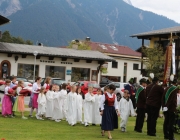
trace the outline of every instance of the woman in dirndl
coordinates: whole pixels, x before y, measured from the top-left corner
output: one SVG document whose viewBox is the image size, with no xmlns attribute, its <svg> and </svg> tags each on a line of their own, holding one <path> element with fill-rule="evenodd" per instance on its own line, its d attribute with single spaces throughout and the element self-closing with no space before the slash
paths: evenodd
<svg viewBox="0 0 180 140">
<path fill-rule="evenodd" d="M 33 93 L 32 98 L 32 107 L 31 108 L 29 117 L 33 117 L 32 114 L 34 109 L 36 109 L 36 114 L 38 114 L 38 102 L 37 102 L 39 91 L 40 93 L 41 86 L 41 82 L 42 78 L 41 77 L 37 77 L 34 84 L 33 83 L 32 91 L 32 95 Z"/>
<path fill-rule="evenodd" d="M 47 92 L 50 88 L 51 80 L 51 77 L 46 77 L 45 82 L 43 86 L 46 90 Z"/>
<path fill-rule="evenodd" d="M 102 95 L 101 102 L 101 113 L 100 113 L 102 116 L 102 122 L 101 126 L 102 132 L 101 132 L 103 137 L 106 130 L 108 133 L 108 139 L 111 139 L 112 140 L 111 131 L 118 128 L 118 116 L 120 116 L 118 109 L 117 97 L 116 96 L 114 93 L 114 92 L 116 88 L 114 85 L 109 85 L 108 90 L 107 88 L 107 92 L 106 92 Z"/>
</svg>

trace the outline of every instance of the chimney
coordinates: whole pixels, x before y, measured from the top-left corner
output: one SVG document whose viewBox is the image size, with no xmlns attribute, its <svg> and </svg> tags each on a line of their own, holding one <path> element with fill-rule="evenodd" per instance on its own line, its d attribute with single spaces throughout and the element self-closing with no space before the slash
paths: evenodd
<svg viewBox="0 0 180 140">
<path fill-rule="evenodd" d="M 90 41 L 90 37 L 86 37 L 85 41 L 86 39 L 86 41 Z"/>
</svg>

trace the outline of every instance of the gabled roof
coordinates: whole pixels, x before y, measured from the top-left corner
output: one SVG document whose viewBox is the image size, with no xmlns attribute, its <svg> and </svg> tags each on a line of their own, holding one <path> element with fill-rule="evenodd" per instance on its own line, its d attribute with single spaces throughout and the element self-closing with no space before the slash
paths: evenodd
<svg viewBox="0 0 180 140">
<path fill-rule="evenodd" d="M 114 59 L 102 53 L 97 51 L 83 50 L 79 50 L 64 48 L 46 47 L 41 46 L 29 45 L 22 44 L 6 43 L 2 43 L 1 41 L 0 46 L 0 53 L 7 53 L 18 54 L 22 54 L 33 55 L 33 52 L 36 51 L 38 52 L 38 55 L 43 56 L 50 56 L 59 57 L 74 58 L 88 60 L 86 59 L 92 60 L 109 61 L 114 61 Z"/>
<path fill-rule="evenodd" d="M 164 29 L 149 31 L 150 32 L 145 32 L 137 34 L 132 35 L 131 37 L 146 38 L 153 36 L 157 36 L 164 35 L 164 36 L 168 35 L 168 36 L 172 33 L 176 34 L 179 33 L 180 33 L 180 26 L 175 26 L 177 27 L 164 28 Z"/>
<path fill-rule="evenodd" d="M 10 20 L 6 18 L 1 15 L 0 16 L 0 25 L 6 24 L 6 23 L 10 22 Z"/>
<path fill-rule="evenodd" d="M 118 55 L 131 56 L 141 57 L 141 53 L 137 52 L 126 46 L 122 46 L 113 44 L 108 44 L 96 42 L 89 42 L 89 44 L 92 50 L 97 50 L 103 53 L 108 53 L 113 55 L 114 54 Z"/>
</svg>

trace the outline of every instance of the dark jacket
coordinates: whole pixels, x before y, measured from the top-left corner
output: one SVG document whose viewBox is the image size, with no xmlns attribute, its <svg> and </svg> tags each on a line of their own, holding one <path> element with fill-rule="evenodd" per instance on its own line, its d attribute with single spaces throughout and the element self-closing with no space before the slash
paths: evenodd
<svg viewBox="0 0 180 140">
<path fill-rule="evenodd" d="M 151 106 L 156 107 L 160 109 L 162 103 L 161 103 L 164 90 L 162 87 L 156 84 L 151 84 L 147 86 L 146 91 L 147 100 L 146 98 L 146 104 Z"/>
<path fill-rule="evenodd" d="M 166 90 L 164 92 L 162 99 L 162 107 L 167 107 L 168 109 L 168 111 L 175 112 L 176 112 L 177 102 L 177 95 L 178 89 L 174 90 L 170 95 L 166 104 L 165 103 L 165 96 L 167 92 L 167 90 L 171 87 L 166 88 Z"/>
<path fill-rule="evenodd" d="M 131 97 L 133 93 L 135 93 L 133 85 L 130 86 L 128 83 L 127 85 L 125 85 L 124 89 L 129 91 L 129 95 L 130 93 Z"/>
<path fill-rule="evenodd" d="M 146 96 L 145 89 L 143 89 L 139 94 L 137 104 L 136 102 L 136 107 L 139 108 L 146 108 Z"/>
</svg>

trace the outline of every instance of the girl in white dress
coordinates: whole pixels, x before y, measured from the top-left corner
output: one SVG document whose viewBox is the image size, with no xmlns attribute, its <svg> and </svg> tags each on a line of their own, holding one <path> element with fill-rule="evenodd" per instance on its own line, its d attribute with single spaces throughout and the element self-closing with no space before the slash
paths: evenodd
<svg viewBox="0 0 180 140">
<path fill-rule="evenodd" d="M 40 120 L 45 120 L 43 118 L 46 112 L 46 98 L 45 93 L 46 89 L 43 87 L 42 87 L 38 96 L 38 101 L 37 99 L 38 105 L 38 115 L 37 113 L 38 117 L 36 117 Z"/>
<path fill-rule="evenodd" d="M 74 84 L 71 89 L 71 92 L 68 93 L 67 102 L 68 103 L 67 110 L 68 108 L 67 113 L 67 117 L 68 123 L 72 126 L 74 126 L 77 122 L 77 98 L 76 87 Z"/>
<path fill-rule="evenodd" d="M 61 119 L 66 119 L 67 121 L 67 96 L 68 96 L 67 92 L 66 88 L 67 90 L 67 84 L 63 83 L 62 86 L 62 88 L 60 92 L 61 96 L 60 101 L 61 117 Z"/>
<path fill-rule="evenodd" d="M 79 87 L 76 92 L 77 92 L 77 121 L 81 123 L 81 124 L 85 124 L 82 122 L 82 116 L 83 102 L 84 98 L 83 97 L 84 95 L 81 91 L 81 87 Z"/>
<path fill-rule="evenodd" d="M 60 120 L 62 112 L 61 113 L 60 104 L 60 100 L 61 96 L 59 88 L 60 90 L 60 88 L 57 84 L 55 87 L 55 91 L 53 95 L 53 110 L 52 115 L 53 113 L 52 118 L 52 120 L 55 120 L 55 122 L 59 122 L 62 120 Z"/>
<path fill-rule="evenodd" d="M 46 94 L 46 108 L 47 106 L 46 111 L 46 117 L 50 119 L 52 119 L 53 105 L 53 97 L 54 93 L 55 85 L 51 85 L 50 88 L 50 89 Z"/>
<path fill-rule="evenodd" d="M 97 92 L 98 93 L 94 95 L 95 97 L 95 102 L 93 104 L 93 114 L 92 125 L 96 125 L 101 124 L 101 120 L 102 116 L 100 114 L 100 106 L 102 94 L 101 89 L 98 89 Z"/>
<path fill-rule="evenodd" d="M 89 87 L 88 89 L 88 93 L 85 94 L 84 107 L 84 122 L 86 127 L 90 124 L 88 123 L 92 123 L 93 111 L 93 105 L 95 101 L 95 97 L 93 93 L 93 87 Z"/>
</svg>

